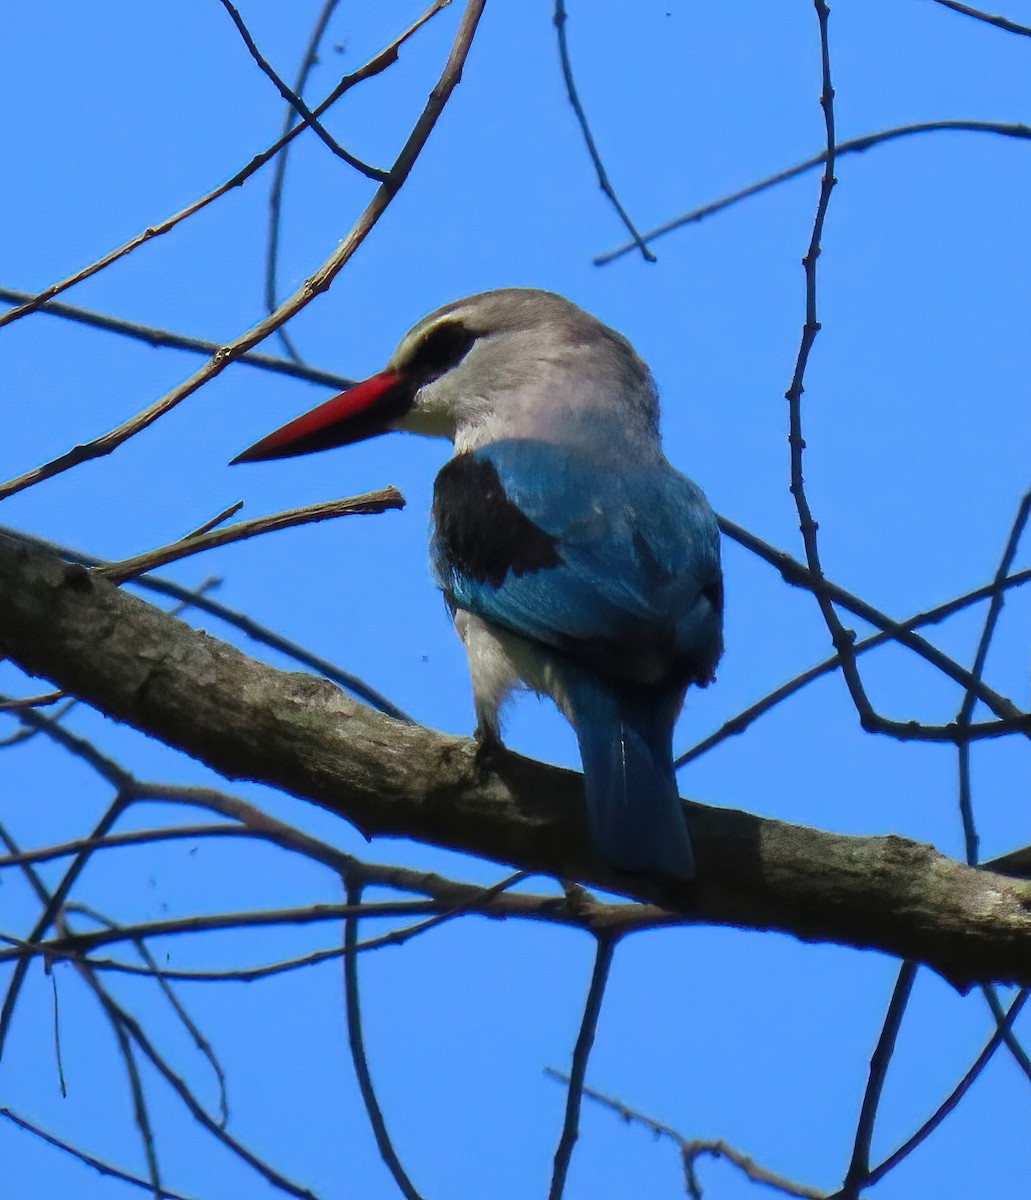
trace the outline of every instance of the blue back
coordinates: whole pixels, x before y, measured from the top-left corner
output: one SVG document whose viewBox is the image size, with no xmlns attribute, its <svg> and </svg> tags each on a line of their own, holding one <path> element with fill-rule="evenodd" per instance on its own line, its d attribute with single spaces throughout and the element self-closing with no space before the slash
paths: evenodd
<svg viewBox="0 0 1031 1200">
<path fill-rule="evenodd" d="M 432 563 L 438 584 L 455 604 L 511 631 L 561 651 L 607 675 L 643 682 L 708 683 L 721 650 L 721 584 L 716 518 L 699 488 L 657 456 L 644 464 L 627 463 L 614 470 L 579 453 L 545 442 L 509 438 L 456 457 L 441 471 L 435 495 Z M 463 551 L 462 530 L 474 523 L 477 541 L 491 546 L 489 565 Z"/>
</svg>

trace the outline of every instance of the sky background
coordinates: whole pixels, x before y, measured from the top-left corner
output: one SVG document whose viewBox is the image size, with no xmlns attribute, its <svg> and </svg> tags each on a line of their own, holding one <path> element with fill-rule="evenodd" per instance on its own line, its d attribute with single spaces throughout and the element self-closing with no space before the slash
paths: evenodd
<svg viewBox="0 0 1031 1200">
<path fill-rule="evenodd" d="M 663 395 L 666 452 L 726 516 L 801 557 L 788 474 L 785 402 L 805 311 L 802 267 L 820 183 L 814 172 L 656 242 L 657 264 L 631 254 L 604 268 L 591 261 L 626 238 L 599 189 L 562 85 L 549 2 L 490 0 L 462 82 L 404 189 L 340 278 L 289 327 L 309 363 L 356 378 L 378 370 L 410 324 L 449 299 L 503 285 L 558 290 L 627 335 L 652 367 Z M 1028 204 L 1031 144 L 993 135 L 943 132 L 904 140 L 840 160 L 819 265 L 820 333 L 805 382 L 806 477 L 828 575 L 900 620 L 991 580 L 1029 474 Z M 326 389 L 236 365 L 109 458 L 85 465 L 4 502 L 1 522 L 107 558 L 122 558 L 175 539 L 240 498 L 247 517 L 396 484 L 408 499 L 406 511 L 303 528 L 214 551 L 163 572 L 188 586 L 221 575 L 217 598 L 363 678 L 419 721 L 458 734 L 474 725 L 463 653 L 427 573 L 425 542 L 431 485 L 448 445 L 397 436 L 310 458 L 229 469 L 228 460 L 269 430 L 328 396 Z M 8 102 L 0 208 L 0 285 L 32 291 L 64 277 L 217 185 L 278 136 L 284 107 L 216 0 L 80 3 L 6 5 L 0 59 Z M 832 1190 L 846 1167 L 866 1069 L 898 966 L 884 956 L 729 930 L 685 929 L 638 936 L 619 948 L 587 1081 L 690 1137 L 719 1137 L 798 1182 Z M 542 1068 L 567 1068 L 590 970 L 590 939 L 567 931 L 469 918 L 361 963 L 370 1064 L 400 1157 L 425 1197 L 545 1195 L 565 1095 Z M 818 26 L 809 0 L 617 4 L 571 4 L 568 31 L 578 86 L 615 188 L 643 230 L 822 150 Z M 183 986 L 182 997 L 227 1067 L 234 1132 L 287 1174 L 326 1198 L 396 1194 L 368 1130 L 348 1062 L 337 964 L 261 983 Z M 821 681 L 681 773 L 683 795 L 843 833 L 905 835 L 962 856 L 954 750 L 863 735 L 840 677 Z M 979 24 L 926 0 L 836 0 L 830 21 L 838 141 L 895 125 L 936 119 L 1029 120 L 1031 41 Z M 201 361 L 37 314 L 2 330 L 3 479 L 110 429 L 188 375 Z M 270 167 L 243 187 L 61 298 L 72 304 L 218 342 L 232 339 L 262 317 Z M 56 970 L 67 1100 L 58 1091 L 51 978 L 33 969 L 0 1073 L 0 1103 L 128 1171 L 145 1171 L 124 1078 L 108 1026 L 69 968 Z M 89 868 L 78 897 L 121 921 L 339 900 L 331 874 L 258 845 L 226 840 L 120 852 Z M 786 587 L 770 567 L 727 544 L 727 650 L 716 687 L 690 695 L 676 738 L 681 750 L 830 651 L 812 596 Z M 1006 1194 L 1031 1171 L 1031 1084 L 1002 1052 L 945 1127 L 875 1189 L 879 1198 Z M 886 1089 L 873 1154 L 883 1158 L 935 1108 L 991 1033 L 986 1005 L 921 972 Z M 461 13 L 456 3 L 406 45 L 398 65 L 350 93 L 325 124 L 354 154 L 382 166 L 393 160 L 439 72 Z M 292 147 L 282 227 L 281 286 L 292 291 L 332 252 L 374 190 L 306 133 Z M 24 846 L 65 840 L 87 832 L 110 797 L 89 773 L 38 739 L 0 755 L 0 816 Z M 594 1200 L 683 1194 L 676 1152 L 588 1102 L 567 1194 Z M 166 1185 L 189 1196 L 262 1197 L 272 1190 L 197 1132 L 165 1086 L 145 1072 Z M 1013 739 L 973 747 L 974 793 L 984 858 L 1029 843 L 1028 746 Z M 488 883 L 505 869 L 403 842 L 365 843 L 338 819 L 264 788 L 229 789 L 351 852 Z M 106 1198 L 133 1193 L 0 1122 L 0 1160 L 11 1196 Z M 871 699 L 887 717 L 953 720 L 963 694 L 906 651 L 887 647 L 861 660 Z M 307 94 L 317 100 L 419 14 L 416 3 L 341 4 Z M 180 967 L 247 965 L 335 943 L 329 926 L 167 940 L 159 960 Z M 68 723 L 148 778 L 224 784 L 198 765 L 82 709 Z M 320 3 L 247 0 L 238 6 L 260 48 L 292 80 Z M 995 689 L 1027 705 L 1030 594 L 1011 594 L 985 676 Z M 206 1101 L 216 1096 L 210 1074 L 151 986 L 111 980 Z M 575 739 L 551 707 L 526 698 L 511 710 L 507 742 L 528 755 L 576 766 Z M 931 640 L 969 666 L 985 614 L 980 606 L 931 631 Z M 3 929 L 26 929 L 34 908 L 18 874 L 0 877 Z M 737 1200 L 755 1189 L 724 1165 L 702 1165 L 708 1196 Z M 23 695 L 39 689 L 7 666 L 0 687 Z M 152 806 L 125 827 L 183 821 Z M 1029 0 L 1007 0 L 1007 16 L 1031 23 Z"/>
</svg>

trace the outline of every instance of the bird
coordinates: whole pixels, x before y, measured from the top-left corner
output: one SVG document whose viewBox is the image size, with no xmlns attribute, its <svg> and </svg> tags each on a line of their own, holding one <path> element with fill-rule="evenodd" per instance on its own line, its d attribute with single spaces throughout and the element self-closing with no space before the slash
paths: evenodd
<svg viewBox="0 0 1031 1200">
<path fill-rule="evenodd" d="M 401 340 L 384 369 L 265 437 L 232 461 L 257 462 L 324 450 L 394 431 L 451 439 L 454 453 L 436 476 L 431 512 L 430 565 L 468 656 L 479 750 L 488 759 L 502 747 L 501 706 L 519 688 L 550 697 L 575 730 L 582 762 L 589 831 L 594 849 L 616 871 L 689 882 L 696 874 L 694 852 L 673 766 L 672 736 L 689 685 L 708 686 L 722 653 L 724 597 L 717 518 L 700 488 L 668 462 L 660 441 L 658 393 L 651 372 L 626 338 L 559 294 L 528 288 L 501 288 L 454 301 L 425 316 Z"/>
</svg>

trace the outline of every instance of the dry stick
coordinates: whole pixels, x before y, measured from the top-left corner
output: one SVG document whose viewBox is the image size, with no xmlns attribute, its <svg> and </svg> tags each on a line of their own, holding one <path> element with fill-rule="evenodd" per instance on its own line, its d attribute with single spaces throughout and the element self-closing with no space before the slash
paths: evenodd
<svg viewBox="0 0 1031 1200">
<path fill-rule="evenodd" d="M 210 356 L 218 353 L 221 347 L 218 343 L 177 334 L 161 329 L 123 320 L 58 302 L 50 301 L 38 308 L 43 313 L 142 341 L 154 347 L 176 349 Z M 336 374 L 260 353 L 251 352 L 238 356 L 235 362 L 275 373 L 342 390 L 352 385 L 354 381 Z M 0 299 L 19 303 L 33 301 L 32 294 L 0 286 Z"/>
<path fill-rule="evenodd" d="M 0 749 L 7 749 L 24 743 L 36 737 L 42 730 L 24 723 L 21 729 L 0 739 Z M 72 697 L 53 714 L 53 720 L 61 720 L 73 708 L 80 702 Z"/>
<path fill-rule="evenodd" d="M 801 1185 L 776 1174 L 721 1140 L 688 1139 L 668 1125 L 657 1121 L 615 1099 L 585 1086 L 582 1093 L 593 1101 L 613 1111 L 628 1125 L 637 1124 L 647 1129 L 656 1139 L 665 1138 L 673 1142 L 678 1148 L 684 1163 L 688 1193 L 695 1200 L 702 1196 L 693 1172 L 693 1160 L 705 1154 L 724 1158 L 737 1168 L 752 1182 L 759 1183 L 801 1200 L 825 1200 L 825 1193 Z M 569 1077 L 549 1067 L 545 1069 L 545 1074 L 568 1085 Z"/>
<path fill-rule="evenodd" d="M 958 13 L 962 14 L 1012 33 L 1031 37 L 1031 28 L 1017 23 L 999 15 L 990 15 L 980 10 L 968 6 L 955 0 L 934 0 L 939 4 Z"/>
<path fill-rule="evenodd" d="M 798 675 L 726 721 L 712 734 L 700 741 L 676 758 L 674 766 L 678 769 L 695 760 L 730 737 L 744 732 L 760 717 L 813 681 L 833 671 L 839 664 L 839 657 L 835 654 Z M 955 598 L 935 608 L 898 623 L 904 628 L 911 631 L 928 624 L 937 623 L 971 605 L 992 596 L 996 585 L 990 584 Z M 855 644 L 855 653 L 859 655 L 893 640 L 891 635 L 882 631 Z M 1001 585 L 1006 590 L 1031 582 L 1031 568 L 1005 577 Z"/>
<path fill-rule="evenodd" d="M 84 850 L 77 854 L 65 873 L 26 940 L 30 944 L 38 943 L 56 919 L 69 892 L 90 859 L 91 850 Z M 17 960 L 5 993 L 0 1013 L 0 1055 L 1 1059 L 13 1016 L 29 966 L 33 959 L 33 953 L 26 948 L 20 948 L 15 956 Z M 129 802 L 128 796 L 120 791 L 94 829 L 93 838 L 101 838 L 123 813 Z"/>
<path fill-rule="evenodd" d="M 1005 601 L 1004 582 L 1010 571 L 1031 512 L 1031 490 L 1023 497 L 1016 514 L 993 581 L 990 603 L 971 670 L 972 681 L 980 682 L 983 676 L 986 660 Z M 979 849 L 974 820 L 970 787 L 970 743 L 964 740 L 959 743 L 960 812 L 963 824 L 967 860 L 970 865 L 977 864 Z M 957 726 L 970 726 L 977 699 L 973 688 L 968 686 L 956 719 Z"/>
<path fill-rule="evenodd" d="M 202 536 L 219 526 L 232 517 L 244 507 L 244 501 L 240 500 L 230 505 L 208 520 L 185 535 L 180 541 L 185 541 Z"/>
<path fill-rule="evenodd" d="M 119 1016 L 119 1012 L 86 964 L 76 961 L 73 965 L 98 999 L 112 1029 L 127 1075 L 133 1103 L 134 1119 L 142 1141 L 153 1193 L 159 1194 L 161 1190 L 161 1180 L 152 1124 L 139 1070 L 133 1050 L 133 1045 Z"/>
<path fill-rule="evenodd" d="M 9 712 L 21 709 L 49 706 L 62 700 L 66 695 L 63 691 L 58 690 L 30 697 L 4 700 L 0 701 L 0 712 Z"/>
<path fill-rule="evenodd" d="M 870 1177 L 869 1164 L 871 1143 L 883 1087 L 893 1054 L 902 1020 L 911 995 L 918 968 L 914 962 L 904 962 L 901 966 L 877 1043 L 871 1058 L 867 1085 L 864 1094 L 856 1131 L 851 1159 L 841 1190 L 837 1195 L 840 1200 L 858 1200 L 860 1189 L 866 1185 Z"/>
<path fill-rule="evenodd" d="M 287 511 L 200 533 L 122 561 L 94 568 L 95 573 L 117 583 L 122 583 L 135 576 L 204 551 L 279 530 L 347 515 L 371 515 L 404 507 L 405 500 L 395 488 L 388 487 L 379 491 L 339 500 L 326 502 Z"/>
<path fill-rule="evenodd" d="M 26 954 L 48 957 L 79 957 L 98 947 L 161 937 L 287 925 L 298 926 L 345 919 L 354 913 L 347 905 L 322 903 L 303 907 L 272 910 L 251 910 L 234 913 L 206 914 L 141 922 L 132 926 L 120 926 L 58 936 L 48 941 L 28 940 L 13 948 L 0 951 L 0 964 L 19 958 Z M 402 917 L 437 913 L 443 901 L 428 899 L 424 900 L 387 901 L 362 906 L 361 915 L 370 919 Z"/>
<path fill-rule="evenodd" d="M 836 159 L 851 153 L 862 153 L 874 147 L 900 138 L 931 132 L 967 132 L 986 133 L 1031 141 L 1031 127 L 1017 123 L 1005 123 L 974 120 L 941 120 L 903 125 L 838 143 L 834 149 Z M 824 151 L 793 166 L 714 201 L 709 202 L 643 234 L 641 239 L 647 244 L 686 225 L 699 222 L 737 203 L 819 167 L 827 160 Z M 603 266 L 635 250 L 636 243 L 630 242 L 594 258 L 594 265 Z"/>
<path fill-rule="evenodd" d="M 870 1184 L 878 1182 L 924 1141 L 958 1105 L 966 1093 L 981 1074 L 1003 1041 L 1006 1033 L 1012 1026 L 1028 998 L 1028 989 L 1022 989 L 1014 999 L 1006 1015 L 1003 1027 L 997 1029 L 971 1067 L 953 1091 L 925 1123 L 901 1146 L 869 1173 Z"/>
<path fill-rule="evenodd" d="M 55 1057 L 59 1086 L 62 1099 L 67 1099 L 67 1089 L 62 1060 L 58 990 L 56 973 L 50 970 L 53 1001 L 53 1028 Z M 45 907 L 49 902 L 50 897 L 40 876 L 31 865 L 24 861 L 20 864 L 22 872 L 41 904 Z M 21 854 L 20 847 L 4 825 L 0 823 L 0 839 L 7 848 L 10 855 L 18 859 Z"/>
<path fill-rule="evenodd" d="M 349 879 L 345 884 L 347 906 L 351 911 L 344 924 L 344 988 L 348 1042 L 359 1088 L 381 1157 L 406 1200 L 422 1200 L 421 1196 L 410 1180 L 394 1149 L 375 1093 L 363 1040 L 359 994 L 357 945 L 358 939 L 358 914 L 361 910 L 362 885 Z"/>
<path fill-rule="evenodd" d="M 808 568 L 813 578 L 813 592 L 841 665 L 841 670 L 854 704 L 864 725 L 874 716 L 857 668 L 852 637 L 845 631 L 824 584 L 816 524 L 805 492 L 803 460 L 806 443 L 803 436 L 801 399 L 804 389 L 804 379 L 811 351 L 821 327 L 817 312 L 817 261 L 821 253 L 822 237 L 831 194 L 835 185 L 835 155 L 834 92 L 831 78 L 828 27 L 829 10 L 825 0 L 813 0 L 819 26 L 822 83 L 820 98 L 826 133 L 825 164 L 810 241 L 803 262 L 805 281 L 805 319 L 793 376 L 786 394 L 789 413 L 790 491 L 795 502 Z"/>
<path fill-rule="evenodd" d="M 278 291 L 277 278 L 282 201 L 286 170 L 289 159 L 289 145 L 284 147 L 275 164 L 269 202 L 270 214 L 266 257 L 265 294 L 266 311 L 272 313 L 276 308 Z M 339 4 L 339 0 L 326 0 L 312 31 L 293 90 L 299 96 L 303 96 L 310 73 L 318 61 L 318 52 L 327 27 Z M 276 335 L 288 356 L 296 362 L 302 362 L 301 357 L 285 328 L 279 328 Z M 287 104 L 282 135 L 286 136 L 297 122 L 296 108 Z"/>
<path fill-rule="evenodd" d="M 151 969 L 114 960 L 88 959 L 93 970 L 105 970 L 145 977 L 159 976 L 162 981 L 191 982 L 251 982 L 311 966 L 342 957 L 345 951 L 338 946 L 294 958 L 252 968 L 215 971 L 194 971 L 158 968 Z M 517 872 L 489 888 L 476 889 L 477 894 L 436 915 L 410 926 L 359 942 L 355 948 L 356 952 L 370 951 L 389 946 L 399 946 L 419 935 L 476 909 L 477 905 L 485 904 L 527 877 L 527 872 Z M 74 957 L 70 952 L 62 957 Z"/>
<path fill-rule="evenodd" d="M 128 242 L 71 276 L 47 288 L 0 316 L 0 328 L 38 309 L 55 296 L 90 277 L 153 238 L 167 233 L 182 221 L 188 218 L 245 181 L 304 130 L 305 125 L 299 125 L 270 147 L 256 155 L 227 181 L 163 222 L 149 227 Z M 312 112 L 318 117 L 355 85 L 381 73 L 397 61 L 400 48 L 419 28 L 451 1 L 436 0 L 422 16 L 358 70 L 344 77 L 329 94 Z"/>
<path fill-rule="evenodd" d="M 555 1155 L 549 1200 L 561 1200 L 574 1148 L 579 1132 L 579 1118 L 582 1101 L 586 1071 L 596 1032 L 602 1002 L 618 937 L 601 935 L 597 940 L 595 961 L 578 1037 L 574 1048 L 563 1127 Z"/>
<path fill-rule="evenodd" d="M 69 1155 L 85 1165 L 91 1167 L 103 1176 L 118 1180 L 145 1190 L 161 1200 L 188 1200 L 183 1194 L 162 1188 L 155 1190 L 152 1183 L 121 1170 L 97 1158 L 46 1132 L 38 1126 L 20 1116 L 5 1106 L 0 1106 L 0 1116 L 10 1121 L 17 1127 L 31 1134 L 51 1146 Z"/>
<path fill-rule="evenodd" d="M 398 720 L 410 722 L 410 717 L 362 680 L 261 625 L 245 614 L 231 609 L 181 585 L 150 575 L 143 575 L 130 581 L 131 585 L 173 598 L 227 623 L 255 641 L 270 648 L 323 675 L 376 709 Z M 0 533 L 50 551 L 67 560 L 90 568 L 108 565 L 107 561 L 1 526 Z"/>
<path fill-rule="evenodd" d="M 825 1200 L 825 1192 L 796 1183 L 765 1168 L 721 1139 L 692 1139 L 685 1142 L 682 1153 L 686 1187 L 691 1200 L 704 1200 L 696 1169 L 697 1159 L 705 1155 L 717 1159 L 725 1159 L 741 1171 L 750 1182 L 764 1185 L 769 1188 L 800 1200 Z"/>
<path fill-rule="evenodd" d="M 556 0 L 553 21 L 556 28 L 560 61 L 569 101 L 580 127 L 585 144 L 595 169 L 600 188 L 611 203 L 645 261 L 656 262 L 656 256 L 649 250 L 629 215 L 619 200 L 609 180 L 593 136 L 575 84 L 566 31 L 567 15 L 564 0 Z"/>
<path fill-rule="evenodd" d="M 157 1196 L 161 1191 L 161 1181 L 152 1128 L 141 1080 L 131 1047 L 117 1022 L 111 1021 L 112 1026 L 126 1070 L 133 1099 L 134 1117 L 142 1139 L 151 1190 Z M 21 871 L 46 912 L 55 909 L 54 899 L 38 873 L 32 865 L 23 862 Z M 0 837 L 11 852 L 17 852 L 18 847 L 5 829 L 0 825 Z M 75 964 L 89 984 L 93 982 L 87 970 L 80 964 Z M 60 1054 L 58 1041 L 58 1060 L 62 1091 L 66 1095 L 60 1063 Z M 54 980 L 55 996 L 55 1035 L 57 1034 L 56 999 L 56 980 Z M 59 914 L 56 921 L 59 928 L 65 927 Z"/>
<path fill-rule="evenodd" d="M 74 855 L 84 850 L 92 851 L 114 849 L 130 846 L 155 844 L 167 840 L 187 840 L 191 838 L 218 837 L 260 837 L 261 835 L 239 824 L 199 824 L 197 825 L 141 830 L 99 838 L 83 838 L 32 850 L 20 850 L 0 857 L 0 870 L 25 864 L 36 864 Z"/>
<path fill-rule="evenodd" d="M 162 968 L 161 973 L 164 979 L 179 982 L 252 982 L 312 966 L 343 957 L 345 948 L 339 946 L 256 967 L 217 971 L 193 971 Z M 477 901 L 471 900 L 460 906 L 444 911 L 415 924 L 358 942 L 354 951 L 363 952 L 403 945 L 413 938 L 475 909 Z M 148 977 L 153 973 L 148 969 L 115 960 L 99 960 L 90 958 L 90 965 L 95 969 Z M 483 889 L 484 901 L 508 886 L 518 876 L 512 876 L 509 880 L 491 889 Z M 525 877 L 525 872 L 519 872 L 518 877 Z"/>
<path fill-rule="evenodd" d="M 39 729 L 69 753 L 85 762 L 97 773 L 116 789 L 116 797 L 93 830 L 92 839 L 103 838 L 129 805 L 133 796 L 134 778 L 117 763 L 103 755 L 87 740 L 69 732 L 58 723 L 59 718 L 44 718 L 31 709 L 18 713 L 19 720 Z M 58 914 L 70 890 L 89 861 L 91 850 L 82 850 L 74 857 L 27 940 L 34 943 L 44 936 Z M 30 955 L 19 957 L 11 976 L 0 1011 L 0 1060 L 17 1002 L 31 959 Z"/>
<path fill-rule="evenodd" d="M 303 310 L 318 295 L 325 292 L 380 219 L 404 183 L 459 80 L 486 0 L 468 0 L 445 67 L 410 135 L 386 178 L 345 238 L 323 265 L 273 313 L 223 347 L 208 363 L 141 412 L 91 442 L 80 445 L 0 486 L 0 500 L 85 462 L 106 455 L 166 414 L 223 370 L 229 364 Z"/>
<path fill-rule="evenodd" d="M 91 978 L 91 985 L 103 1005 L 178 1096 L 197 1123 L 271 1185 L 302 1200 L 318 1200 L 313 1192 L 296 1184 L 267 1164 L 209 1116 L 182 1078 L 175 1073 L 155 1048 L 137 1020 L 111 997 L 97 980 Z"/>
<path fill-rule="evenodd" d="M 58 1076 L 59 1089 L 63 1100 L 67 1100 L 68 1092 L 63 1063 L 63 1058 L 61 1046 L 59 996 L 56 972 L 51 971 L 50 976 L 52 988 L 53 1012 L 53 1027 L 55 1058 L 55 1063 Z"/>
<path fill-rule="evenodd" d="M 983 725 L 971 725 L 961 731 L 956 725 L 938 726 L 921 726 L 914 722 L 889 721 L 872 712 L 860 715 L 864 728 L 870 727 L 903 740 L 957 741 L 961 738 L 993 737 L 1016 731 L 1031 735 L 1031 714 L 1025 714 L 1010 701 L 979 681 L 952 659 L 922 638 L 858 597 L 827 579 L 820 570 L 802 564 L 787 554 L 774 548 L 727 518 L 719 517 L 719 527 L 723 533 L 775 567 L 789 584 L 803 587 L 826 600 L 837 604 L 883 631 L 892 639 L 912 650 L 964 688 L 973 688 L 978 698 L 1002 719 Z M 851 658 L 856 653 L 850 636 L 842 630 Z M 844 668 L 844 658 L 838 649 L 837 657 Z"/>
<path fill-rule="evenodd" d="M 381 183 L 386 179 L 386 173 L 361 161 L 344 149 L 325 129 L 300 97 L 286 85 L 259 51 L 237 10 L 230 0 L 220 0 L 239 32 L 253 60 L 276 87 L 284 99 L 297 113 L 301 119 L 335 155 L 368 178 Z"/>
<path fill-rule="evenodd" d="M 1031 490 L 1023 496 L 1014 519 L 993 581 L 991 598 L 971 671 L 972 676 L 978 681 L 982 678 L 987 657 L 1005 601 L 1004 582 L 1010 571 L 1031 512 Z M 963 740 L 957 745 L 959 790 L 959 805 L 968 864 L 976 865 L 979 858 L 979 842 L 974 817 L 970 765 L 971 754 L 969 741 Z M 1031 1062 L 1021 1043 L 1006 1023 L 1006 1016 L 994 985 L 984 984 L 981 990 L 998 1028 L 1004 1031 L 1004 1041 L 1012 1057 L 1027 1078 L 1031 1081 Z M 977 699 L 969 688 L 964 697 L 957 716 L 957 725 L 970 725 Z"/>
<path fill-rule="evenodd" d="M 156 981 L 176 1016 L 200 1052 L 207 1060 L 215 1076 L 219 1093 L 219 1126 L 224 1129 L 229 1117 L 227 1083 L 225 1072 L 212 1045 L 191 1017 L 170 985 L 167 976 L 158 965 L 142 938 L 133 938 L 133 945 L 146 967 L 139 972 Z M 65 911 L 80 913 L 108 928 L 118 928 L 117 924 L 99 912 L 80 903 L 66 905 Z M 95 970 L 95 965 L 91 962 L 86 964 L 90 970 Z"/>
</svg>

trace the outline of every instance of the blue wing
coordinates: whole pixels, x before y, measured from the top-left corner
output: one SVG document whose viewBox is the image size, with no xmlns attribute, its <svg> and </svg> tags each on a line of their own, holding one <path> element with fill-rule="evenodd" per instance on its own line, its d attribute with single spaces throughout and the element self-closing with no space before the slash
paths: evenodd
<svg viewBox="0 0 1031 1200">
<path fill-rule="evenodd" d="M 717 520 L 700 490 L 658 456 L 643 464 L 629 464 L 618 471 L 599 465 L 584 455 L 547 443 L 510 438 L 455 457 L 441 470 L 435 490 L 432 558 L 436 579 L 452 603 L 510 631 L 559 650 L 606 675 L 642 683 L 708 682 L 720 653 L 722 598 Z"/>
</svg>

